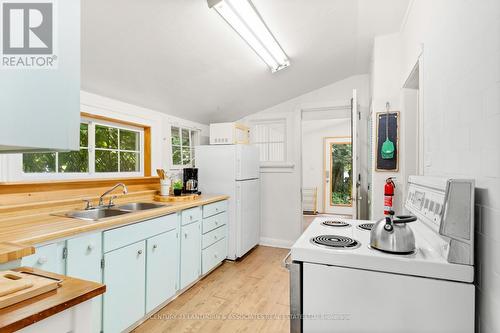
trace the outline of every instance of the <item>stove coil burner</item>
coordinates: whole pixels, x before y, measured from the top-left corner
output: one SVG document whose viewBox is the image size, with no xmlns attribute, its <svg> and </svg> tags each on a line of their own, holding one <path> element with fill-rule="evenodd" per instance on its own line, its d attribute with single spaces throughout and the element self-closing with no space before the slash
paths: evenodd
<svg viewBox="0 0 500 333">
<path fill-rule="evenodd" d="M 359 225 L 358 224 L 358 228 L 364 230 L 371 231 L 374 225 L 374 223 L 364 223 Z"/>
<path fill-rule="evenodd" d="M 316 245 L 329 248 L 340 249 L 354 249 L 362 245 L 357 241 L 351 238 L 345 236 L 333 235 L 321 235 L 315 237 L 311 239 L 311 242 Z"/>
<path fill-rule="evenodd" d="M 323 225 L 333 227 L 349 227 L 350 225 L 349 223 L 339 220 L 327 220 L 322 222 Z"/>
</svg>

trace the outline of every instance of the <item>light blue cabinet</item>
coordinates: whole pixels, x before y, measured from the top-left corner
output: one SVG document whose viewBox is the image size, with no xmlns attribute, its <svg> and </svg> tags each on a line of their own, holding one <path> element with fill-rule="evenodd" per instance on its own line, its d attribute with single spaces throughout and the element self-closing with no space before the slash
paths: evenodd
<svg viewBox="0 0 500 333">
<path fill-rule="evenodd" d="M 201 222 L 198 221 L 181 227 L 181 251 L 180 274 L 180 288 L 182 289 L 197 280 L 201 273 Z"/>
<path fill-rule="evenodd" d="M 174 296 L 178 288 L 178 235 L 177 229 L 158 235 L 147 240 L 147 253 L 146 276 L 146 313 L 151 311 L 170 298 Z"/>
<path fill-rule="evenodd" d="M 66 275 L 97 282 L 102 282 L 101 262 L 102 254 L 102 238 L 101 233 L 96 233 L 67 240 L 67 254 Z"/>
<path fill-rule="evenodd" d="M 84 235 L 64 241 L 37 247 L 35 255 L 23 258 L 21 264 L 92 281 L 101 282 L 106 285 L 107 291 L 103 296 L 94 299 L 93 322 L 92 332 L 116 333 L 124 331 L 162 304 L 215 268 L 226 257 L 227 247 L 227 215 L 226 210 L 226 201 L 199 207 L 195 207 L 176 213 L 104 231 Z"/>
<path fill-rule="evenodd" d="M 65 274 L 65 249 L 65 242 L 60 242 L 36 247 L 35 254 L 22 258 L 21 262 L 21 266 L 24 266 L 36 268 L 55 273 L 61 274 Z"/>
<path fill-rule="evenodd" d="M 53 51 L 47 50 L 50 54 L 41 55 L 29 54 L 34 50 L 20 51 L 26 54 L 12 55 L 15 59 L 19 59 L 35 57 L 38 63 L 47 63 L 45 59 L 56 59 L 54 65 L 43 68 L 35 68 L 36 66 L 19 67 L 4 66 L 4 63 L 0 64 L 0 152 L 14 152 L 40 150 L 79 150 L 80 91 L 80 0 L 65 0 L 63 1 L 45 1 L 45 3 L 56 3 L 50 10 L 36 11 L 42 15 L 39 28 L 45 32 L 43 36 L 53 42 Z M 27 34 L 32 34 L 25 22 L 22 29 L 12 29 L 16 37 L 27 42 L 31 37 Z M 50 22 L 56 23 L 53 28 L 49 26 Z M 29 6 L 31 1 L 26 1 L 25 5 Z M 54 17 L 48 20 L 48 14 Z M 50 43 L 46 39 L 42 43 Z M 26 43 L 25 48 L 31 47 Z M 28 15 L 27 9 L 24 15 Z"/>
<path fill-rule="evenodd" d="M 227 228 L 228 216 L 226 211 L 227 207 L 227 200 L 203 206 L 203 216 L 204 214 L 202 229 L 202 274 L 204 275 L 208 273 L 223 261 L 227 256 Z"/>
<path fill-rule="evenodd" d="M 87 280 L 98 282 L 102 282 L 102 271 L 101 267 L 102 251 L 102 235 L 99 231 L 98 233 L 90 234 L 67 240 L 66 245 L 67 249 L 66 268 L 66 275 Z M 92 333 L 99 333 L 101 330 L 101 323 L 102 317 L 101 313 L 102 301 L 102 295 L 93 299 L 92 312 Z"/>
<path fill-rule="evenodd" d="M 115 333 L 120 332 L 127 328 L 143 317 L 145 313 L 145 276 L 146 254 L 146 241 L 141 241 L 104 254 L 104 266 L 103 283 L 107 285 L 107 290 L 103 298 L 103 331 L 106 333 Z"/>
</svg>

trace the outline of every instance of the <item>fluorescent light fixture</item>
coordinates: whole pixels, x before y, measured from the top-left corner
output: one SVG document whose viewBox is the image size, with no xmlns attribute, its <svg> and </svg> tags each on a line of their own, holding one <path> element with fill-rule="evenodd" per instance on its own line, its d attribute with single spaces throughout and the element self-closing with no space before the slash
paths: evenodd
<svg viewBox="0 0 500 333">
<path fill-rule="evenodd" d="M 248 44 L 261 58 L 271 69 L 273 73 L 289 66 L 290 62 L 287 56 L 265 24 L 253 5 L 250 0 L 207 0 L 210 8 L 214 8 L 221 16 Z"/>
</svg>

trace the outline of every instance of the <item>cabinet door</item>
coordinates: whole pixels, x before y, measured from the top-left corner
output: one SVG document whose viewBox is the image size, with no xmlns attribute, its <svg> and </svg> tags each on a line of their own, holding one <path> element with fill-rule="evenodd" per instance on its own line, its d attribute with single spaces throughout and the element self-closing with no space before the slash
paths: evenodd
<svg viewBox="0 0 500 333">
<path fill-rule="evenodd" d="M 41 148 L 45 151 L 50 150 L 79 150 L 80 94 L 80 0 L 75 0 L 57 1 L 56 8 L 50 10 L 53 16 L 50 20 L 42 15 L 43 11 L 38 12 L 40 22 L 34 24 L 43 31 L 42 43 L 48 43 L 47 39 L 55 38 L 48 22 L 58 23 L 53 29 L 58 32 L 59 36 L 55 41 L 52 53 L 41 55 L 30 54 L 33 50 L 18 51 L 18 55 L 4 55 L 21 59 L 34 56 L 37 60 L 35 64 L 42 58 L 49 57 L 56 61 L 53 67 L 38 69 L 34 66 L 17 67 L 4 66 L 4 61 L 0 66 L 0 120 L 0 151 L 8 152 L 31 151 Z M 28 34 L 36 39 L 32 32 L 28 32 L 27 27 L 14 29 L 16 25 L 12 25 L 12 34 L 18 38 L 28 38 Z M 24 1 L 28 3 L 42 1 Z M 45 3 L 51 3 L 56 1 L 45 1 Z"/>
<path fill-rule="evenodd" d="M 87 280 L 98 282 L 102 281 L 101 261 L 102 255 L 102 241 L 101 232 L 67 240 L 66 275 Z M 102 301 L 102 296 L 92 299 L 92 333 L 99 333 L 101 330 L 101 323 L 102 317 L 101 313 Z"/>
<path fill-rule="evenodd" d="M 182 227 L 181 232 L 181 254 L 180 273 L 181 289 L 184 288 L 193 282 L 200 276 L 201 270 L 201 238 L 200 221 Z"/>
<path fill-rule="evenodd" d="M 121 332 L 143 317 L 145 313 L 145 272 L 146 254 L 145 241 L 141 241 L 111 252 L 104 254 L 104 267 L 103 282 L 107 288 L 103 298 L 103 332 L 108 333 Z"/>
<path fill-rule="evenodd" d="M 55 273 L 64 274 L 62 267 L 64 266 L 63 250 L 64 246 L 64 242 L 60 242 L 62 243 L 57 243 L 40 246 L 35 248 L 35 254 L 22 258 L 21 262 L 21 266 L 24 266 L 36 268 Z"/>
<path fill-rule="evenodd" d="M 176 229 L 151 238 L 147 240 L 146 301 L 146 313 L 151 311 L 165 301 L 175 295 L 178 285 L 178 234 Z"/>
</svg>

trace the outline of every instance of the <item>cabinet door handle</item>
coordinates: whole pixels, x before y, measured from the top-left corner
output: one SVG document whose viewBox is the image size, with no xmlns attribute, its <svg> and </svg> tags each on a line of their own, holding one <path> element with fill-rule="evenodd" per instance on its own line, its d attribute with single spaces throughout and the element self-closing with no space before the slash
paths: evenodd
<svg viewBox="0 0 500 333">
<path fill-rule="evenodd" d="M 43 256 L 41 257 L 39 257 L 38 261 L 37 259 L 37 263 L 40 265 L 44 265 L 43 264 L 47 263 L 48 260 L 47 257 Z"/>
<path fill-rule="evenodd" d="M 189 216 L 190 220 L 193 220 L 193 216 L 191 215 Z"/>
<path fill-rule="evenodd" d="M 218 258 L 218 256 L 216 252 L 214 255 L 215 258 Z"/>
<path fill-rule="evenodd" d="M 142 255 L 143 251 L 142 250 L 138 250 L 137 253 L 138 255 Z"/>
<path fill-rule="evenodd" d="M 186 233 L 184 233 L 184 237 L 187 238 L 188 234 Z"/>
<path fill-rule="evenodd" d="M 87 251 L 89 251 L 89 252 L 93 250 L 94 250 L 95 246 L 94 244 L 90 243 L 87 247 Z"/>
<path fill-rule="evenodd" d="M 154 245 L 153 245 L 152 249 L 153 247 L 153 251 L 154 250 L 158 248 L 158 245 L 156 244 Z"/>
</svg>

